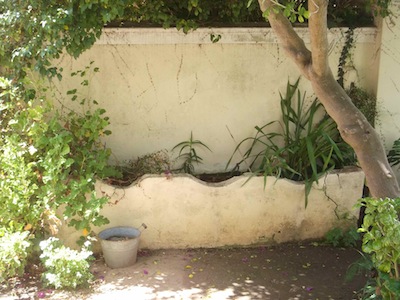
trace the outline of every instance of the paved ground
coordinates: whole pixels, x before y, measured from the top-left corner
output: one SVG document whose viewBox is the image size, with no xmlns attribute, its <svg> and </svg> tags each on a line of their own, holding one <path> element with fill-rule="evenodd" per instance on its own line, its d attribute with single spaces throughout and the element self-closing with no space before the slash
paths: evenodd
<svg viewBox="0 0 400 300">
<path fill-rule="evenodd" d="M 287 244 L 270 247 L 258 247 L 243 249 L 208 249 L 141 251 L 136 264 L 130 267 L 121 269 L 109 269 L 100 257 L 92 267 L 97 279 L 90 289 L 71 291 L 55 291 L 42 287 L 34 277 L 21 281 L 14 281 L 8 289 L 0 290 L 0 299 L 37 299 L 39 295 L 45 299 L 93 299 L 97 300 L 108 299 L 237 299 L 245 300 L 256 299 L 357 299 L 356 292 L 364 286 L 366 280 L 365 276 L 359 276 L 350 282 L 346 282 L 344 277 L 348 267 L 361 256 L 355 249 L 333 248 L 308 244 Z"/>
</svg>

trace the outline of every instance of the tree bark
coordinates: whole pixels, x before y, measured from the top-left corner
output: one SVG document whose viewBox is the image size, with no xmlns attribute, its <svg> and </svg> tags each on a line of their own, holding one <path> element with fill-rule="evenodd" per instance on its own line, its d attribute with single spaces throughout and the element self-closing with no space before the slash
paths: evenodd
<svg viewBox="0 0 400 300">
<path fill-rule="evenodd" d="M 316 95 L 336 124 L 343 139 L 354 149 L 359 163 L 365 174 L 368 187 L 372 196 L 378 198 L 395 198 L 400 196 L 399 186 L 393 171 L 388 162 L 385 150 L 379 136 L 363 115 L 354 105 L 344 90 L 337 82 L 329 66 L 328 57 L 327 22 L 327 12 L 328 0 L 318 0 L 308 1 L 310 16 L 309 20 L 310 46 L 311 51 L 306 47 L 304 42 L 295 31 L 287 18 L 280 12 L 276 13 L 271 8 L 275 5 L 273 0 L 259 0 L 259 4 L 262 11 L 270 9 L 268 18 L 271 26 L 288 56 L 296 63 L 304 77 L 310 81 Z"/>
</svg>

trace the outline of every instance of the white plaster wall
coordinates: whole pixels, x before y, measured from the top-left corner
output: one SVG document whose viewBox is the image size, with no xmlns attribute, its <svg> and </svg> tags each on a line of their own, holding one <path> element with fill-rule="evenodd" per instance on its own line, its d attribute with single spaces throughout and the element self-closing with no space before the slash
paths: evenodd
<svg viewBox="0 0 400 300">
<path fill-rule="evenodd" d="M 399 19 L 397 15 L 400 10 L 400 0 L 393 0 L 391 10 L 396 13 L 392 20 L 385 19 L 382 24 L 382 38 L 381 45 L 379 50 L 380 56 L 379 74 L 377 99 L 378 117 L 377 127 L 380 131 L 387 150 L 390 150 L 394 141 L 400 138 L 400 28 Z M 398 180 L 400 180 L 400 171 L 399 167 L 395 167 L 395 171 L 397 175 Z"/>
<path fill-rule="evenodd" d="M 85 67 L 91 60 L 101 71 L 91 77 L 89 88 L 82 87 L 83 96 L 97 100 L 106 110 L 111 122 L 112 135 L 104 141 L 113 151 L 113 160 L 121 163 L 145 154 L 164 149 L 170 150 L 174 145 L 189 138 L 191 130 L 195 139 L 199 139 L 209 146 L 213 152 L 199 151 L 205 163 L 197 168 L 198 172 L 214 172 L 223 170 L 237 143 L 246 137 L 254 134 L 254 125 L 262 125 L 280 118 L 279 92 L 284 93 L 288 78 L 293 82 L 300 76 L 295 65 L 286 57 L 270 28 L 237 28 L 199 29 L 186 35 L 173 29 L 106 29 L 100 40 L 77 60 L 65 55 L 58 63 L 64 70 L 64 81 L 55 83 L 56 105 L 62 103 L 67 107 L 74 107 L 65 95 L 67 90 L 80 86 L 81 78 L 69 78 L 69 73 Z M 376 91 L 377 58 L 376 54 L 377 30 L 372 28 L 356 30 L 356 46 L 352 53 L 355 68 L 348 66 L 346 75 L 348 79 L 354 81 L 372 91 Z M 343 40 L 344 29 L 332 29 L 329 35 L 331 45 L 330 58 L 332 69 L 336 71 Z M 302 89 L 312 98 L 311 86 L 303 78 Z M 212 33 L 222 35 L 219 43 L 212 43 L 209 38 Z M 299 34 L 308 42 L 309 38 L 306 29 L 298 29 Z"/>
<path fill-rule="evenodd" d="M 110 196 L 109 204 L 100 212 L 110 220 L 110 224 L 94 230 L 95 234 L 106 228 L 117 226 L 127 226 L 140 227 L 143 222 L 149 227 L 142 232 L 141 247 L 153 249 L 199 247 L 218 247 L 230 245 L 250 245 L 259 243 L 263 244 L 322 238 L 332 227 L 348 225 L 349 221 L 354 225 L 358 212 L 353 206 L 361 196 L 364 182 L 364 173 L 354 168 L 343 172 L 330 174 L 320 179 L 318 185 L 315 184 L 309 195 L 308 205 L 305 209 L 304 184 L 284 179 L 277 179 L 269 176 L 264 190 L 262 177 L 255 177 L 246 183 L 247 176 L 240 176 L 219 184 L 206 184 L 189 175 L 180 175 L 169 178 L 161 176 L 146 176 L 137 183 L 125 188 L 116 188 L 103 183 L 97 183 L 97 194 Z M 82 233 L 64 226 L 59 233 L 59 237 L 69 246 L 74 246 L 75 242 Z"/>
</svg>

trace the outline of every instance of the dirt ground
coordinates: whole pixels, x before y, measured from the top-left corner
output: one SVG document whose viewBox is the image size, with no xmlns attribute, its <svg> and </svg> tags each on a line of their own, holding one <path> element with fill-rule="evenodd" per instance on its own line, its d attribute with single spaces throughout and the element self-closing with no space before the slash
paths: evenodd
<svg viewBox="0 0 400 300">
<path fill-rule="evenodd" d="M 362 288 L 367 280 L 362 274 L 349 282 L 345 282 L 345 275 L 349 266 L 361 257 L 355 249 L 334 248 L 311 243 L 306 244 L 288 244 L 264 247 L 217 249 L 203 249 L 139 251 L 137 263 L 131 267 L 119 269 L 109 269 L 101 257 L 93 264 L 93 271 L 97 279 L 89 289 L 70 291 L 56 291 L 43 287 L 35 276 L 26 276 L 22 279 L 11 280 L 8 287 L 0 287 L 0 300 L 29 299 L 91 299 L 95 300 L 116 299 L 238 299 L 242 300 L 259 299 L 291 299 L 295 300 L 316 299 L 357 299 L 356 292 Z"/>
</svg>

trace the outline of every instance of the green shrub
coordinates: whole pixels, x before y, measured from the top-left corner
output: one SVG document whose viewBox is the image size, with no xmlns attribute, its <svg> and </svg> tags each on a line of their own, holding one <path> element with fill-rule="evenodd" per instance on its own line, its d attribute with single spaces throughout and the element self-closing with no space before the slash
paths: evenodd
<svg viewBox="0 0 400 300">
<path fill-rule="evenodd" d="M 8 278 L 15 276 L 19 276 L 23 274 L 26 264 L 29 253 L 29 248 L 31 247 L 31 243 L 28 240 L 29 231 L 10 233 L 5 230 L 0 238 L 0 282 L 2 282 Z"/>
<path fill-rule="evenodd" d="M 359 231 L 364 234 L 363 238 L 362 251 L 370 255 L 374 266 L 377 271 L 376 282 L 375 295 L 371 295 L 368 299 L 400 299 L 400 274 L 399 270 L 400 260 L 400 222 L 398 217 L 400 210 L 400 198 L 393 199 L 385 198 L 387 199 L 364 198 L 359 201 L 358 207 L 365 206 L 365 215 L 363 223 Z"/>
<path fill-rule="evenodd" d="M 243 1 L 205 0 L 200 1 L 196 0 L 171 0 L 167 2 L 158 0 L 153 1 L 148 1 L 144 4 L 135 3 L 125 9 L 125 14 L 119 17 L 125 21 L 138 22 L 147 22 L 164 25 L 164 27 L 175 26 L 187 30 L 201 26 L 206 27 L 221 24 L 237 24 L 261 22 L 265 22 L 257 1 L 253 0 Z M 357 26 L 364 26 L 374 24 L 370 7 L 368 0 L 364 5 L 360 5 L 360 0 L 342 0 L 338 6 L 336 2 L 330 1 L 328 8 L 328 17 L 330 26 L 348 25 Z M 282 8 L 284 15 L 294 22 L 305 22 L 309 15 L 306 9 L 307 5 L 305 0 L 289 0 L 278 2 L 281 4 L 274 7 L 275 11 Z"/>
<path fill-rule="evenodd" d="M 21 231 L 28 228 L 32 233 L 39 232 L 48 232 L 54 234 L 60 221 L 56 211 L 61 205 L 65 206 L 64 218 L 69 220 L 69 225 L 74 226 L 79 230 L 90 231 L 92 225 L 100 225 L 104 224 L 108 221 L 99 214 L 101 208 L 107 201 L 106 197 L 97 197 L 94 190 L 95 180 L 109 175 L 113 169 L 106 165 L 111 152 L 100 143 L 101 136 L 111 134 L 105 129 L 109 123 L 102 109 L 96 109 L 80 114 L 72 111 L 66 115 L 60 114 L 43 99 L 39 98 L 25 102 L 23 93 L 8 80 L 0 77 L 0 108 L 3 117 L 0 121 L 1 130 L 0 143 L 0 186 L 1 194 L 0 225 L 12 231 Z"/>
<path fill-rule="evenodd" d="M 43 252 L 40 256 L 46 270 L 42 275 L 42 279 L 47 285 L 52 286 L 57 289 L 68 288 L 74 288 L 86 285 L 93 279 L 93 275 L 90 271 L 90 261 L 92 258 L 92 252 L 88 250 L 90 243 L 86 242 L 80 251 L 70 249 L 70 248 L 63 246 L 57 238 L 52 237 L 40 243 L 40 247 Z"/>
<path fill-rule="evenodd" d="M 360 233 L 358 233 L 357 228 L 351 227 L 350 229 L 344 230 L 340 228 L 334 228 L 327 232 L 325 236 L 325 239 L 327 243 L 335 247 L 355 247 L 360 239 Z"/>
</svg>

